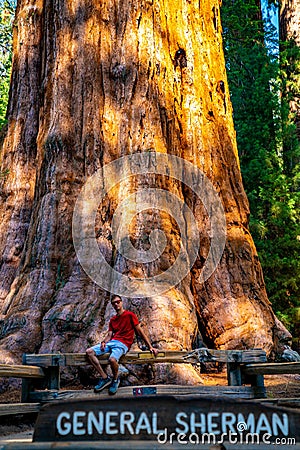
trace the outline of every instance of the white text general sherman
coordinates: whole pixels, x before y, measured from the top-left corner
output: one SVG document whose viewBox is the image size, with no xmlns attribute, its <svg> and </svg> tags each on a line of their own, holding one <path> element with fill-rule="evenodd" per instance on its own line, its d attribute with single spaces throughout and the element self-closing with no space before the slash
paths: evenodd
<svg viewBox="0 0 300 450">
<path fill-rule="evenodd" d="M 131 411 L 125 411 L 121 412 L 113 411 L 101 411 L 97 412 L 89 411 L 76 411 L 71 413 L 64 411 L 57 416 L 56 423 L 56 430 L 59 435 L 66 436 L 70 434 L 75 436 L 99 434 L 100 435 L 113 435 L 122 434 L 137 435 L 141 434 L 156 435 L 165 431 L 165 426 L 163 423 L 163 417 L 159 417 L 157 412 L 148 413 L 144 412 L 135 413 Z M 289 429 L 289 422 L 287 414 L 272 413 L 268 415 L 261 413 L 257 417 L 252 413 L 245 415 L 239 413 L 235 414 L 231 412 L 217 412 L 203 413 L 197 412 L 187 413 L 182 411 L 174 415 L 174 422 L 172 427 L 176 433 L 199 433 L 197 434 L 208 433 L 219 434 L 232 432 L 237 433 L 237 424 L 240 422 L 247 424 L 247 431 L 251 433 L 267 433 L 273 436 L 283 435 L 288 437 Z"/>
</svg>

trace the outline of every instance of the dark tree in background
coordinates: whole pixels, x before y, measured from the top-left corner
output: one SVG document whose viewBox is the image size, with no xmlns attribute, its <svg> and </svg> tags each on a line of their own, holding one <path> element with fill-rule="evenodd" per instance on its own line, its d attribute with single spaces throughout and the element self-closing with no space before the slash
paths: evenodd
<svg viewBox="0 0 300 450">
<path fill-rule="evenodd" d="M 6 122 L 6 112 L 8 99 L 11 69 L 12 49 L 12 24 L 14 16 L 16 4 L 16 0 L 0 0 L 0 131 Z"/>
<path fill-rule="evenodd" d="M 300 65 L 299 52 L 299 1 L 284 1 L 281 6 L 281 33 L 280 54 L 278 55 L 278 39 L 277 32 L 270 20 L 263 22 L 258 3 L 253 0 L 231 2 L 224 0 L 222 10 L 225 55 L 234 114 L 234 118 L 243 179 L 250 205 L 250 226 L 262 265 L 268 294 L 276 312 L 293 333 L 296 333 L 295 310 L 299 306 L 300 286 L 300 236 L 299 159 L 299 140 L 297 136 L 299 105 L 299 69 Z M 275 6 L 270 1 L 270 7 L 274 12 Z"/>
<path fill-rule="evenodd" d="M 288 107 L 288 113 L 283 116 L 284 121 L 288 123 L 290 132 L 283 141 L 284 147 L 284 154 L 286 170 L 292 175 L 299 168 L 300 156 L 300 152 L 299 148 L 300 144 L 300 30 L 300 5 L 299 1 L 293 0 L 285 0 L 281 2 L 279 27 L 280 35 L 280 61 L 282 81 L 282 96 L 284 104 Z"/>
</svg>

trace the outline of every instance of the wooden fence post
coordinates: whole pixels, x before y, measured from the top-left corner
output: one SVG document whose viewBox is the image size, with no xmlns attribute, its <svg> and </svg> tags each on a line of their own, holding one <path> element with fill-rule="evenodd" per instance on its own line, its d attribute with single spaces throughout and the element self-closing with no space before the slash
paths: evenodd
<svg viewBox="0 0 300 450">
<path fill-rule="evenodd" d="M 21 401 L 22 403 L 26 403 L 29 402 L 30 392 L 33 388 L 33 383 L 35 382 L 31 379 L 26 378 L 22 378 L 22 384 Z M 26 354 L 23 354 L 22 357 L 22 364 L 26 364 Z"/>
<path fill-rule="evenodd" d="M 42 380 L 36 380 L 24 378 L 22 380 L 22 393 L 21 398 L 24 403 L 31 401 L 31 393 L 35 388 L 53 390 L 60 390 L 60 355 L 53 355 L 51 359 L 51 365 L 43 368 L 45 376 Z M 22 364 L 27 365 L 27 355 L 23 353 L 22 360 Z"/>
<path fill-rule="evenodd" d="M 241 372 L 240 363 L 234 362 L 228 362 L 227 365 L 227 375 L 228 385 L 231 386 L 241 386 L 242 384 L 242 376 Z"/>
<path fill-rule="evenodd" d="M 59 390 L 60 388 L 60 366 L 58 365 L 56 366 L 50 366 L 44 369 L 46 376 L 47 389 L 52 390 Z"/>
</svg>

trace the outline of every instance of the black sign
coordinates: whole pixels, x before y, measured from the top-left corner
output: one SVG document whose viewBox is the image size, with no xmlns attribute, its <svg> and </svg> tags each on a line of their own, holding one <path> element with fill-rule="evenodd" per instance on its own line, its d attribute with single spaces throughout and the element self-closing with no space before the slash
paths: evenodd
<svg viewBox="0 0 300 450">
<path fill-rule="evenodd" d="M 198 443 L 203 443 L 203 437 L 212 441 L 214 436 L 218 443 L 240 439 L 240 444 L 245 443 L 246 436 L 251 443 L 264 442 L 268 445 L 273 444 L 279 444 L 279 440 L 292 444 L 300 441 L 300 410 L 287 408 L 263 405 L 255 402 L 213 398 L 206 399 L 194 397 L 157 396 L 137 397 L 88 400 L 77 400 L 54 402 L 43 407 L 40 412 L 37 421 L 33 440 L 41 442 L 49 441 L 138 440 L 151 440 L 162 444 L 185 439 L 189 442 Z"/>
</svg>

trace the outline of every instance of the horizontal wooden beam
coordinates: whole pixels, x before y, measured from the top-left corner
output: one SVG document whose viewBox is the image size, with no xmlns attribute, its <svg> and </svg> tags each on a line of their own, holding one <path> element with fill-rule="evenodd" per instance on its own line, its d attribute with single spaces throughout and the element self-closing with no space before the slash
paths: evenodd
<svg viewBox="0 0 300 450">
<path fill-rule="evenodd" d="M 207 362 L 211 361 L 228 363 L 227 362 L 253 363 L 266 362 L 266 354 L 262 349 L 248 350 L 223 350 L 207 349 L 207 355 L 205 358 L 205 350 L 200 349 L 193 351 L 160 351 L 155 358 L 149 351 L 141 352 L 128 352 L 125 356 L 121 358 L 120 362 L 124 364 L 168 363 L 190 363 L 194 364 L 200 361 Z M 36 365 L 41 367 L 56 366 L 77 366 L 87 364 L 85 353 L 59 353 L 57 354 L 28 354 L 24 355 L 24 364 Z M 107 364 L 109 355 L 108 354 L 98 357 L 102 364 Z"/>
<path fill-rule="evenodd" d="M 27 378 L 44 378 L 45 374 L 42 368 L 41 367 L 26 365 L 18 365 L 0 364 L 0 377 L 4 377 Z"/>
<path fill-rule="evenodd" d="M 40 408 L 40 403 L 11 403 L 9 404 L 0 404 L 0 416 L 14 415 L 21 414 L 35 413 L 39 412 Z"/>
<path fill-rule="evenodd" d="M 273 363 L 251 364 L 242 367 L 242 371 L 248 375 L 254 375 L 261 374 L 266 375 L 271 374 L 269 375 L 278 374 L 300 374 L 300 362 L 289 362 L 285 363 Z"/>
<path fill-rule="evenodd" d="M 149 386 L 134 386 L 120 387 L 117 394 L 118 398 L 144 396 L 182 395 L 187 396 L 187 395 L 213 397 L 237 398 L 246 399 L 261 398 L 265 397 L 265 389 L 260 387 L 240 386 L 203 386 L 205 385 L 195 386 L 167 385 L 151 385 L 152 393 L 149 394 Z M 48 402 L 54 400 L 83 399 L 94 399 L 96 398 L 100 400 L 111 397 L 106 391 L 96 394 L 90 390 L 75 390 L 71 391 L 63 390 L 47 390 L 43 391 L 36 391 L 30 392 L 30 400 L 34 402 Z"/>
</svg>

